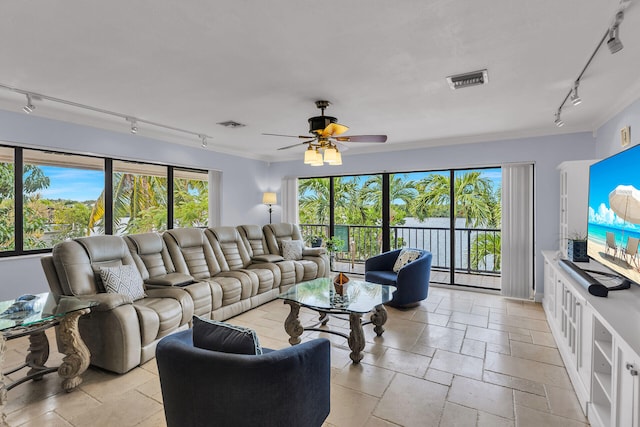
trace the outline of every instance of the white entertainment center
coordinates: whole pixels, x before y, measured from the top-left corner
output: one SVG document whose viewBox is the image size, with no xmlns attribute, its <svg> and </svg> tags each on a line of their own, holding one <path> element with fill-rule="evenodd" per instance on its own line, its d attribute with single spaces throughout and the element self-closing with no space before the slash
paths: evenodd
<svg viewBox="0 0 640 427">
<path fill-rule="evenodd" d="M 566 257 L 566 236 L 574 232 L 586 232 L 586 220 L 589 164 L 593 161 L 563 162 L 559 167 L 561 176 L 560 250 L 542 252 L 544 259 L 544 290 L 543 305 L 549 325 L 583 410 L 593 426 L 640 427 L 640 286 L 632 285 L 630 289 L 609 292 L 607 298 L 597 297 L 590 294 L 584 284 L 577 280 L 559 265 L 559 259 Z M 595 262 L 577 264 L 588 269 L 604 271 L 604 267 Z"/>
</svg>

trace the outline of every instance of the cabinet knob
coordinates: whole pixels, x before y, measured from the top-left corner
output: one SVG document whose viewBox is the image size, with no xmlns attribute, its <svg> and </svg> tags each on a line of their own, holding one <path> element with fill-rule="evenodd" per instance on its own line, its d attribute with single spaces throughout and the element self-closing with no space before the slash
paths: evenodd
<svg viewBox="0 0 640 427">
<path fill-rule="evenodd" d="M 633 364 L 629 363 L 626 363 L 626 369 L 629 370 L 633 369 L 634 368 Z"/>
<path fill-rule="evenodd" d="M 580 302 L 576 302 L 575 304 L 576 306 L 580 306 L 582 304 Z"/>
<path fill-rule="evenodd" d="M 638 371 L 635 369 L 631 369 L 630 372 L 631 375 L 634 376 L 638 376 Z"/>
</svg>

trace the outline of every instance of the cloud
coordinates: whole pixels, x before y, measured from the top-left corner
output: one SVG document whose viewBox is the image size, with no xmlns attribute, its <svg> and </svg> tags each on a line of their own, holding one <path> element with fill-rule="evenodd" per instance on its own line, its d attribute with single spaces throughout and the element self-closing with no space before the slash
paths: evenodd
<svg viewBox="0 0 640 427">
<path fill-rule="evenodd" d="M 621 227 L 622 226 L 629 229 L 636 229 L 640 228 L 637 225 L 628 223 L 618 216 L 614 211 L 609 208 L 603 203 L 598 206 L 598 210 L 596 211 L 591 207 L 589 207 L 588 218 L 588 222 L 602 225 L 613 226 Z"/>
</svg>

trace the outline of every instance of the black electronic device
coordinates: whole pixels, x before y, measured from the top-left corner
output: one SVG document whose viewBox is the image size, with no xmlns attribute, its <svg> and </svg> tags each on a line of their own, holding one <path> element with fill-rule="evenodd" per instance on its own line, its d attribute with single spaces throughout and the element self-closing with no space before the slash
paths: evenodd
<svg viewBox="0 0 640 427">
<path fill-rule="evenodd" d="M 603 285 L 596 279 L 584 270 L 577 266 L 572 262 L 565 259 L 561 259 L 559 265 L 581 284 L 586 287 L 589 293 L 595 296 L 602 297 L 607 297 L 610 289 Z"/>
</svg>

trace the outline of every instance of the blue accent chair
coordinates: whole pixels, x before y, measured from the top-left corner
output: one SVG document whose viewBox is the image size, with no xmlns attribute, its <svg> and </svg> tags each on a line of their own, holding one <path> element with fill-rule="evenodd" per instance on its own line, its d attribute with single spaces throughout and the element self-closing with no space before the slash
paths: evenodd
<svg viewBox="0 0 640 427">
<path fill-rule="evenodd" d="M 243 355 L 211 351 L 194 347 L 191 328 L 165 337 L 157 345 L 156 356 L 160 379 L 167 427 L 242 426 L 299 426 L 320 427 L 330 412 L 330 342 L 326 339 L 316 339 L 279 350 L 263 349 L 264 355 Z"/>
<path fill-rule="evenodd" d="M 423 300 L 427 298 L 429 285 L 432 257 L 431 252 L 422 250 L 415 249 L 421 252 L 420 257 L 401 268 L 397 273 L 392 270 L 401 250 L 396 250 L 384 253 L 370 258 L 365 261 L 365 281 L 374 283 L 397 286 L 397 289 L 388 305 L 404 308 L 416 306 Z"/>
</svg>

